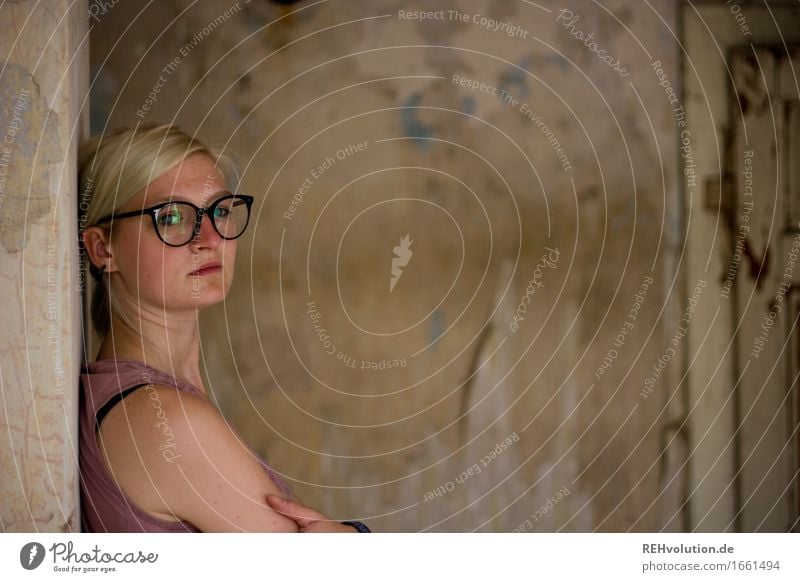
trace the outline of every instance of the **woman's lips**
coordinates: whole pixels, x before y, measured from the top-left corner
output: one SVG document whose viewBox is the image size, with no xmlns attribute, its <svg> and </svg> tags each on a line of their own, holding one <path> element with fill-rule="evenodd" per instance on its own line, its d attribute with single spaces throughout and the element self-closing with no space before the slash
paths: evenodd
<svg viewBox="0 0 800 582">
<path fill-rule="evenodd" d="M 209 265 L 211 266 L 204 267 L 190 273 L 190 276 L 206 276 L 221 272 L 222 268 L 221 265 Z"/>
</svg>

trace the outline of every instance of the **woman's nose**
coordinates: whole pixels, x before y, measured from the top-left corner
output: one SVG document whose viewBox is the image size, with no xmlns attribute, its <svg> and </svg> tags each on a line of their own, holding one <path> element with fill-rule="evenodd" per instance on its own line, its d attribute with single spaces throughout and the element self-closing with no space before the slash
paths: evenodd
<svg viewBox="0 0 800 582">
<path fill-rule="evenodd" d="M 215 247 L 223 240 L 217 232 L 212 223 L 211 214 L 203 213 L 199 227 L 199 231 L 196 231 L 195 235 L 192 239 L 191 244 L 193 246 Z"/>
</svg>

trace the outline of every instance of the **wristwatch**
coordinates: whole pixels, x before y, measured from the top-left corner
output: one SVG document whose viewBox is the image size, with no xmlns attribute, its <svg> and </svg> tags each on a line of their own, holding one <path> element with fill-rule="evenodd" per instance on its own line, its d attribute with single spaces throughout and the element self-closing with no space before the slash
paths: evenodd
<svg viewBox="0 0 800 582">
<path fill-rule="evenodd" d="M 355 527 L 358 533 L 371 533 L 371 530 L 363 523 L 359 521 L 343 521 L 342 524 L 349 525 Z"/>
</svg>

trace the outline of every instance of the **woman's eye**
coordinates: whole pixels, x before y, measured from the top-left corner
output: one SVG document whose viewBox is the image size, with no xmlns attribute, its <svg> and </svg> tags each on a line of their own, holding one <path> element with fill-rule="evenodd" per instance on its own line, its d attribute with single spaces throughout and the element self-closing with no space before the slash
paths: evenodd
<svg viewBox="0 0 800 582">
<path fill-rule="evenodd" d="M 175 211 L 169 211 L 158 215 L 158 221 L 161 225 L 168 226 L 179 224 L 181 220 L 181 216 L 179 212 Z"/>
<path fill-rule="evenodd" d="M 218 206 L 215 210 L 215 218 L 226 218 L 230 215 L 230 211 L 229 209 L 224 207 Z"/>
</svg>

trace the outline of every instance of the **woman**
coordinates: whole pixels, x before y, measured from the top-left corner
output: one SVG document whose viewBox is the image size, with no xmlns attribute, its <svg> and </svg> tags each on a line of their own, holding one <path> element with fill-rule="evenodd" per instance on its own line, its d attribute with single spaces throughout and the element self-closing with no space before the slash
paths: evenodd
<svg viewBox="0 0 800 582">
<path fill-rule="evenodd" d="M 210 532 L 214 531 L 343 532 L 368 531 L 359 521 L 338 523 L 294 500 L 289 487 L 238 436 L 208 398 L 200 373 L 197 311 L 224 300 L 232 281 L 237 241 L 248 225 L 253 197 L 229 193 L 222 170 L 228 162 L 213 150 L 172 126 L 145 126 L 93 138 L 80 152 L 80 217 L 82 252 L 97 285 L 91 308 L 92 322 L 103 340 L 96 361 L 83 366 L 81 380 L 80 456 L 83 531 Z"/>
</svg>

